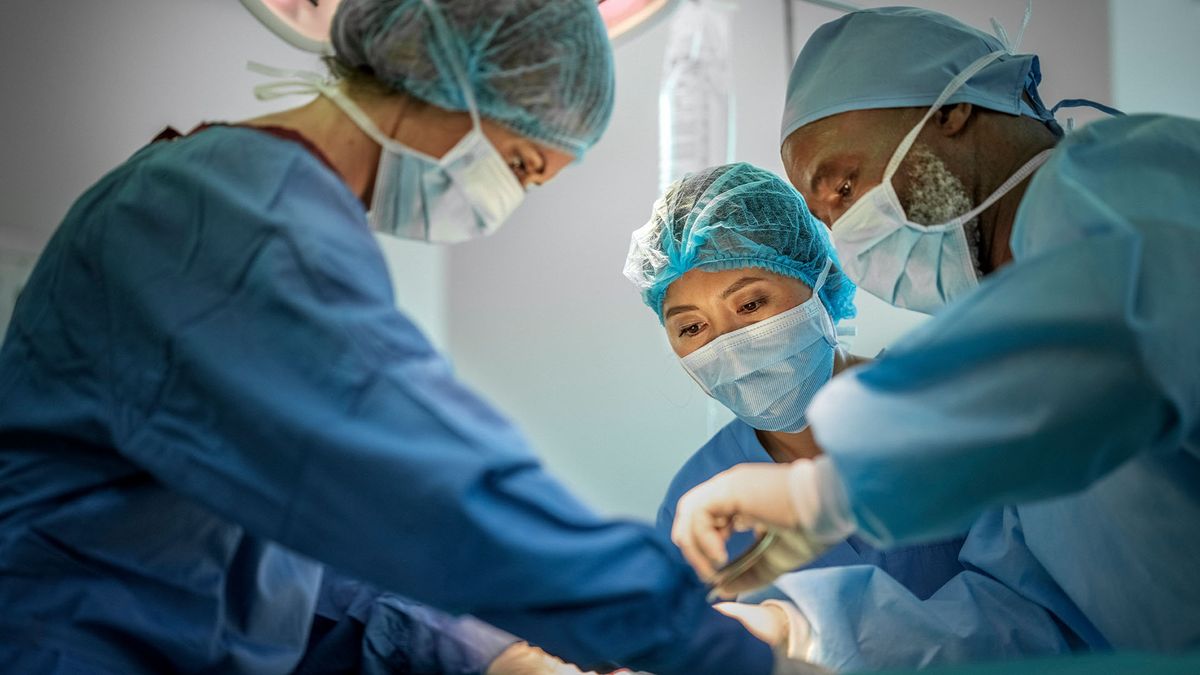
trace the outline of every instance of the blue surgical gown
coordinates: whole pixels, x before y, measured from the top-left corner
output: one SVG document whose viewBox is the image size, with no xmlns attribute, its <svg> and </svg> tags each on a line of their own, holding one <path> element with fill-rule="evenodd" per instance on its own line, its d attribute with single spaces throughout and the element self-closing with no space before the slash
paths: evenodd
<svg viewBox="0 0 1200 675">
<path fill-rule="evenodd" d="M 183 671 L 286 673 L 303 657 L 325 570 L 455 613 L 470 613 L 581 665 L 611 660 L 662 673 L 769 672 L 770 649 L 706 605 L 702 586 L 668 542 L 647 526 L 601 519 L 550 478 L 511 424 L 456 379 L 445 361 L 394 304 L 384 260 L 367 227 L 364 208 L 339 177 L 300 144 L 246 128 L 214 127 L 184 138 L 150 144 L 78 199 L 47 246 L 17 305 L 0 357 L 0 658 L 39 659 L 37 669 L 66 672 L 77 666 L 123 673 Z"/>
<path fill-rule="evenodd" d="M 813 626 L 818 661 L 835 667 L 870 668 L 1055 653 L 1075 648 L 1179 650 L 1200 647 L 1200 294 L 1200 121 L 1162 116 L 1131 116 L 1092 123 L 1064 139 L 1032 181 L 1020 204 L 1011 238 L 1014 261 L 895 345 L 879 360 L 833 380 L 807 411 L 818 440 L 840 471 L 863 537 L 882 545 L 923 540 L 971 529 L 961 558 L 970 568 L 924 603 L 880 575 L 857 571 L 790 589 Z"/>
<path fill-rule="evenodd" d="M 483 674 L 498 655 L 518 640 L 514 637 L 469 616 L 455 617 L 392 594 L 382 593 L 364 583 L 325 570 L 305 653 L 295 673 L 299 675 L 328 675 L 334 673 L 442 673 L 448 675 Z"/>
<path fill-rule="evenodd" d="M 885 572 L 918 597 L 927 597 L 962 570 L 958 557 L 963 540 L 959 538 L 895 548 L 885 551 L 877 549 L 858 537 L 852 537 L 832 548 L 804 568 L 811 569 L 857 565 L 874 566 Z M 738 464 L 750 462 L 774 462 L 758 439 L 754 429 L 744 422 L 735 419 L 720 430 L 687 460 L 672 480 L 657 515 L 657 528 L 669 537 L 678 499 L 693 487 Z M 728 546 L 731 559 L 752 545 L 753 533 L 738 533 L 731 538 Z M 778 592 L 768 591 L 751 594 L 750 598 L 780 597 Z"/>
</svg>

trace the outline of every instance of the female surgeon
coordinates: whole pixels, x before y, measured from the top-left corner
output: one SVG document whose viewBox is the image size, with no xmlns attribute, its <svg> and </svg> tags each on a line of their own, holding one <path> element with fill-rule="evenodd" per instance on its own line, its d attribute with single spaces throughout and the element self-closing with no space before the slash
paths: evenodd
<svg viewBox="0 0 1200 675">
<path fill-rule="evenodd" d="M 333 23 L 336 71 L 350 76 L 338 83 L 302 76 L 270 90 L 320 94 L 306 106 L 242 123 L 206 125 L 185 136 L 168 135 L 140 150 L 78 198 L 46 248 L 17 306 L 0 357 L 0 657 L 7 673 L 291 673 L 305 657 L 323 580 L 350 579 L 330 596 L 354 599 L 354 584 L 369 585 L 456 613 L 469 612 L 577 664 L 612 662 L 662 673 L 767 673 L 775 660 L 768 647 L 705 603 L 702 586 L 671 546 L 649 527 L 600 519 L 550 478 L 510 424 L 453 377 L 447 363 L 395 307 L 384 262 L 369 228 L 437 242 L 457 241 L 494 231 L 521 201 L 525 186 L 544 183 L 598 140 L 611 114 L 613 89 L 611 47 L 592 0 L 343 0 Z"/>
<path fill-rule="evenodd" d="M 741 463 L 786 463 L 819 455 L 804 414 L 814 393 L 834 375 L 864 359 L 850 355 L 838 345 L 835 326 L 841 319 L 853 316 L 855 287 L 839 267 L 826 227 L 812 216 L 799 192 L 773 173 L 741 162 L 690 174 L 670 186 L 655 204 L 649 223 L 634 233 L 625 271 L 665 328 L 668 341 L 687 372 L 711 396 L 737 415 L 684 464 L 672 481 L 658 513 L 658 529 L 670 534 L 677 500 L 691 488 Z M 857 537 L 850 537 L 805 566 L 810 569 L 865 564 L 886 572 L 919 598 L 926 598 L 963 569 L 958 560 L 961 539 L 879 551 Z M 743 619 L 773 643 L 786 638 L 786 614 L 769 612 L 746 604 L 717 606 Z M 730 558 L 750 547 L 750 532 L 733 535 L 727 543 Z M 775 598 L 765 605 L 785 609 L 787 595 L 776 588 L 750 599 Z"/>
</svg>

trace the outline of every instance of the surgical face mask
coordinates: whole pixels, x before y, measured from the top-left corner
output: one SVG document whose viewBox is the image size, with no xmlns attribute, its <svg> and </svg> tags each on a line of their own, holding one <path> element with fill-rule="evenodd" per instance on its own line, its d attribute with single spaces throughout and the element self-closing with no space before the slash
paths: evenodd
<svg viewBox="0 0 1200 675">
<path fill-rule="evenodd" d="M 831 379 L 837 338 L 832 320 L 818 296 L 832 264 L 827 260 L 824 269 L 814 285 L 811 298 L 796 307 L 764 320 L 720 336 L 680 360 L 684 368 L 706 393 L 727 407 L 744 422 L 759 430 L 795 432 L 806 426 L 805 410 L 818 389 Z"/>
<path fill-rule="evenodd" d="M 862 195 L 832 226 L 832 237 L 846 274 L 860 287 L 895 306 L 930 313 L 978 286 L 976 259 L 966 229 L 975 227 L 977 216 L 1031 174 L 1047 160 L 1052 150 L 1046 150 L 1033 157 L 978 206 L 970 209 L 970 199 L 956 200 L 953 191 L 939 195 L 925 195 L 926 203 L 911 205 L 913 213 L 906 213 L 894 189 L 892 179 L 925 123 L 964 82 L 1004 52 L 995 52 L 980 58 L 952 80 L 921 120 L 902 140 L 888 164 L 881 182 Z M 944 168 L 940 160 L 922 165 L 919 156 L 916 166 L 916 187 L 922 187 L 920 172 Z M 942 216 L 946 207 L 967 209 L 956 216 L 930 222 L 932 216 Z"/>
<path fill-rule="evenodd" d="M 909 195 L 906 211 L 909 219 L 919 224 L 928 225 L 942 223 L 971 210 L 974 206 L 966 187 L 960 179 L 927 146 L 917 144 L 911 149 L 908 161 Z M 979 231 L 977 217 L 963 224 L 967 244 L 977 277 L 981 275 L 978 248 Z"/>
<path fill-rule="evenodd" d="M 440 159 L 430 156 L 408 147 L 383 134 L 365 112 L 335 85 L 313 73 L 278 70 L 251 63 L 250 69 L 269 75 L 296 79 L 256 86 L 256 95 L 262 99 L 300 93 L 319 93 L 333 102 L 365 133 L 382 147 L 368 217 L 371 226 L 382 233 L 436 243 L 457 243 L 492 233 L 502 225 L 524 199 L 525 190 L 505 161 L 484 134 L 471 91 L 464 78 L 460 78 L 472 121 L 472 130 Z"/>
<path fill-rule="evenodd" d="M 382 148 L 369 214 L 369 222 L 377 231 L 401 237 L 439 243 L 457 243 L 490 234 L 500 227 L 524 199 L 525 191 L 507 164 L 476 124 L 470 132 L 440 159 L 429 157 L 392 141 L 386 144 L 377 139 Z"/>
</svg>

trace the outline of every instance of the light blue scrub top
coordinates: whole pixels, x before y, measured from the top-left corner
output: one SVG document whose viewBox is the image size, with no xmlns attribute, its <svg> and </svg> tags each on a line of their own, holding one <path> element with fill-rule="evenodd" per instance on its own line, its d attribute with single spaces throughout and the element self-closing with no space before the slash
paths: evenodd
<svg viewBox="0 0 1200 675">
<path fill-rule="evenodd" d="M 959 538 L 892 549 L 887 551 L 878 550 L 858 537 L 853 537 L 835 546 L 803 569 L 811 569 L 857 565 L 869 565 L 883 570 L 921 599 L 927 597 L 964 569 L 957 559 L 963 540 Z M 724 427 L 687 460 L 672 480 L 657 514 L 657 528 L 669 537 L 678 499 L 693 487 L 738 464 L 750 462 L 770 463 L 774 461 L 759 441 L 753 428 L 744 422 L 735 419 Z M 753 533 L 737 533 L 729 540 L 728 547 L 731 559 L 753 544 Z M 747 599 L 754 601 L 780 596 L 779 592 L 763 591 L 749 595 Z"/>
<path fill-rule="evenodd" d="M 839 377 L 822 391 L 807 412 L 818 440 L 840 470 L 863 536 L 883 544 L 920 541 L 971 529 L 961 559 L 971 568 L 924 603 L 878 574 L 862 571 L 805 579 L 787 589 L 814 626 L 817 661 L 836 668 L 871 668 L 1011 657 L 1064 651 L 1072 647 L 1177 650 L 1200 647 L 1200 192 L 1200 121 L 1162 116 L 1132 116 L 1095 122 L 1068 136 L 1033 179 L 1018 211 L 1011 240 L 1015 261 L 892 347 L 880 360 Z"/>
<path fill-rule="evenodd" d="M 646 525 L 601 519 L 548 476 L 512 425 L 464 386 L 415 326 L 396 311 L 388 273 L 360 203 L 338 176 L 297 143 L 245 128 L 215 127 L 185 138 L 151 144 L 98 182 L 74 205 L 43 254 L 16 308 L 0 357 L 0 660 L 23 672 L 158 672 L 288 673 L 303 658 L 326 570 L 453 612 L 469 612 L 582 665 L 610 659 L 660 673 L 769 673 L 770 649 L 705 604 L 704 589 L 672 545 Z"/>
</svg>

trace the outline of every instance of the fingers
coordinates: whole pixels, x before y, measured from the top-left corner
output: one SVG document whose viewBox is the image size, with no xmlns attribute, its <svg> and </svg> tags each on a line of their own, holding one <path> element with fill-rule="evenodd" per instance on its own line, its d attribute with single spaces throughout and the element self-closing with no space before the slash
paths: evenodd
<svg viewBox="0 0 1200 675">
<path fill-rule="evenodd" d="M 571 664 L 565 662 L 527 643 L 521 642 L 512 645 L 498 656 L 487 669 L 487 675 L 583 675 L 583 671 Z"/>
<path fill-rule="evenodd" d="M 728 558 L 726 543 L 729 537 L 730 529 L 728 525 L 718 526 L 714 520 L 713 526 L 694 529 L 693 534 L 695 542 L 705 559 L 710 562 L 713 567 L 713 572 L 727 564 Z"/>
<path fill-rule="evenodd" d="M 701 489 L 706 486 L 702 485 L 681 497 L 677 506 L 676 517 L 672 529 L 672 539 L 701 579 L 706 580 L 712 578 L 718 568 L 726 563 L 727 556 L 724 546 L 724 541 L 727 537 L 728 523 L 726 518 L 715 518 L 710 511 L 706 496 Z M 718 542 L 715 546 L 714 539 Z"/>
<path fill-rule="evenodd" d="M 745 628 L 757 638 L 774 647 L 781 643 L 785 639 L 787 632 L 787 615 L 777 607 L 733 602 L 725 602 L 713 606 L 719 611 L 741 622 Z"/>
</svg>

